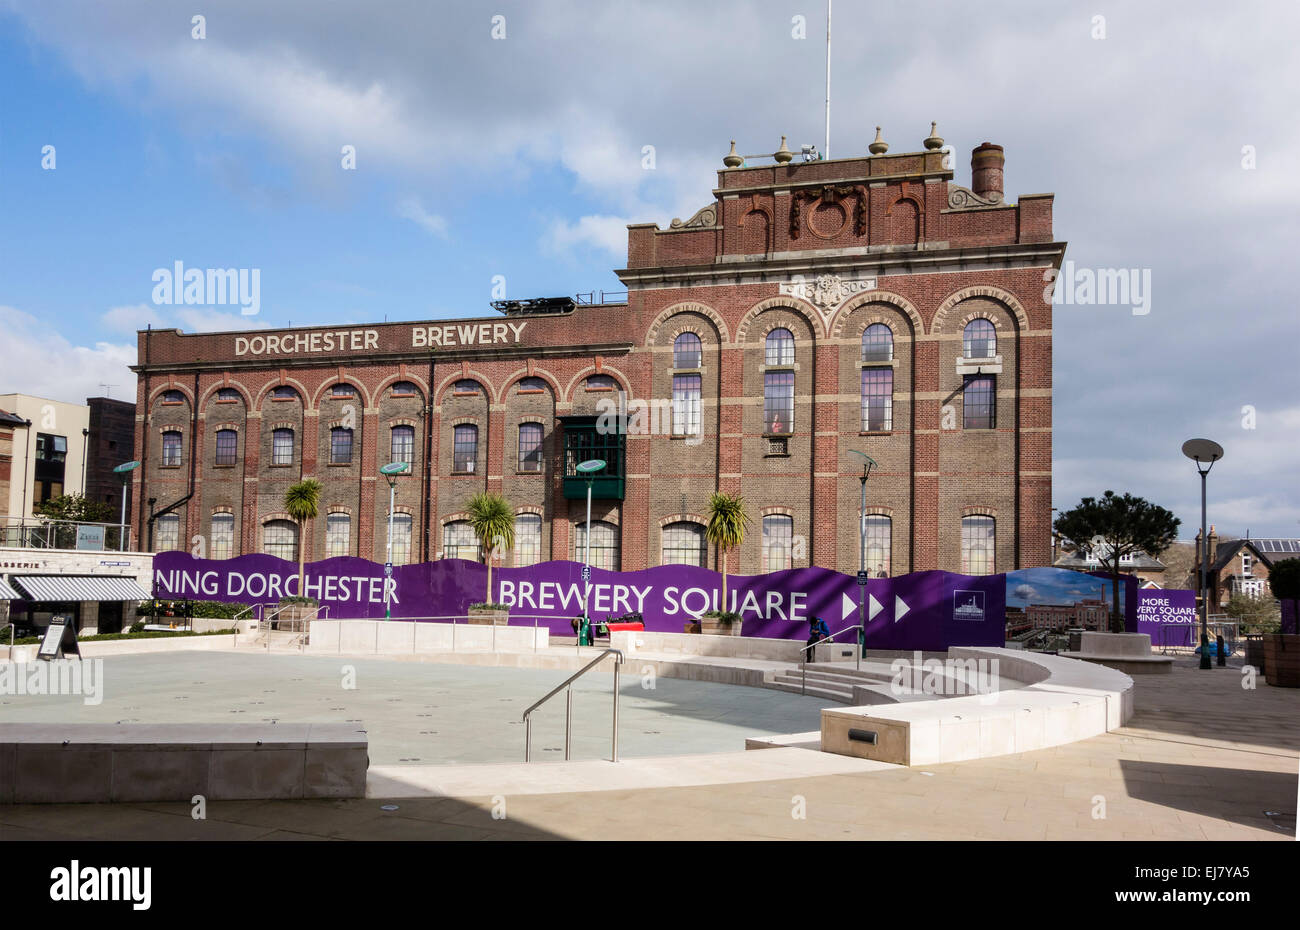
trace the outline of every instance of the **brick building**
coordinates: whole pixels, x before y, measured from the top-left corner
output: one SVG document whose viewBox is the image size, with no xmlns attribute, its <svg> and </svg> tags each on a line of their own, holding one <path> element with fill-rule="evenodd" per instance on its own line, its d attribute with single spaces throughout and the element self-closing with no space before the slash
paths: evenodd
<svg viewBox="0 0 1300 930">
<path fill-rule="evenodd" d="M 594 484 L 592 563 L 632 570 L 668 562 L 717 563 L 702 541 L 708 497 L 715 490 L 744 494 L 753 524 L 729 570 L 744 573 L 810 564 L 857 570 L 860 450 L 878 462 L 868 481 L 868 569 L 875 575 L 936 568 L 979 573 L 1050 564 L 1051 305 L 1043 296 L 1066 246 L 1053 238 L 1050 193 L 1003 200 L 1003 149 L 986 143 L 973 150 L 971 187 L 955 185 L 942 140 L 932 134 L 921 151 L 889 155 L 878 141 L 868 157 L 796 162 L 783 145 L 770 164 L 748 167 L 734 152 L 724 160 L 712 201 L 684 222 L 630 225 L 624 302 L 497 301 L 495 318 L 193 335 L 157 330 L 139 334 L 134 526 L 155 548 L 187 548 L 201 535 L 211 557 L 262 551 L 294 557 L 297 532 L 283 511 L 285 488 L 307 474 L 323 481 L 322 515 L 310 529 L 309 560 L 342 553 L 384 559 L 388 489 L 377 468 L 399 458 L 413 466 L 397 483 L 395 562 L 478 555 L 464 520 L 467 498 L 481 489 L 503 492 L 519 512 L 518 543 L 505 564 L 576 557 L 583 533 L 586 485 L 572 466 L 594 456 L 610 463 Z"/>
<path fill-rule="evenodd" d="M 130 460 L 134 451 L 135 405 L 129 402 L 100 397 L 88 399 L 89 415 L 89 446 L 86 461 L 85 497 L 109 506 L 116 515 L 122 503 L 123 482 L 112 469 Z M 127 485 L 128 509 L 131 505 Z"/>
<path fill-rule="evenodd" d="M 1225 608 L 1234 594 L 1252 597 L 1273 597 L 1268 580 L 1271 569 L 1277 562 L 1293 558 L 1300 558 L 1300 538 L 1220 538 L 1212 524 L 1208 534 L 1208 546 L 1210 554 L 1207 564 L 1207 582 L 1212 609 Z M 1202 536 L 1198 528 L 1195 546 L 1196 552 L 1189 579 L 1192 588 L 1199 590 L 1200 554 L 1203 550 Z"/>
</svg>

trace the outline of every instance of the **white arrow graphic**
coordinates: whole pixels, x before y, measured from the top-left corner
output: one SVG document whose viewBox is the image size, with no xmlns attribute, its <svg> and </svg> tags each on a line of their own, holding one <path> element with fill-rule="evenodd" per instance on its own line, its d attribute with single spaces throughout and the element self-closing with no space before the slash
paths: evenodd
<svg viewBox="0 0 1300 930">
<path fill-rule="evenodd" d="M 870 620 L 875 618 L 883 608 L 883 605 L 878 602 L 874 597 L 875 596 L 868 594 L 868 619 Z"/>
<path fill-rule="evenodd" d="M 895 611 L 894 622 L 898 622 L 908 611 L 911 608 L 902 601 L 900 596 L 895 595 Z"/>
<path fill-rule="evenodd" d="M 843 609 L 842 619 L 847 619 L 857 610 L 858 606 L 850 597 L 847 593 L 842 595 L 842 611 Z"/>
</svg>

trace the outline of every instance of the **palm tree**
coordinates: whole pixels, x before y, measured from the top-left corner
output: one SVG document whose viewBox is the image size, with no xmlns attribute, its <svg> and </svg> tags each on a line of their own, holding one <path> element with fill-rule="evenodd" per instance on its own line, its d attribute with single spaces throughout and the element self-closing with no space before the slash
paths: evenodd
<svg viewBox="0 0 1300 930">
<path fill-rule="evenodd" d="M 746 527 L 750 522 L 745 510 L 743 497 L 716 492 L 711 495 L 708 506 L 709 517 L 706 529 L 706 537 L 709 542 L 718 547 L 722 555 L 722 594 L 721 613 L 728 614 L 727 585 L 727 553 L 729 549 L 740 546 L 744 539 Z"/>
<path fill-rule="evenodd" d="M 322 486 L 318 480 L 308 477 L 289 487 L 285 494 L 284 503 L 286 511 L 299 524 L 299 577 L 298 594 L 303 597 L 305 572 L 305 554 L 308 547 L 305 526 L 307 522 L 317 517 Z"/>
<path fill-rule="evenodd" d="M 497 544 L 507 549 L 514 547 L 515 514 L 512 506 L 503 495 L 493 492 L 478 492 L 469 500 L 467 510 L 470 524 L 479 542 L 488 570 L 486 603 L 492 604 L 492 558 Z"/>
</svg>

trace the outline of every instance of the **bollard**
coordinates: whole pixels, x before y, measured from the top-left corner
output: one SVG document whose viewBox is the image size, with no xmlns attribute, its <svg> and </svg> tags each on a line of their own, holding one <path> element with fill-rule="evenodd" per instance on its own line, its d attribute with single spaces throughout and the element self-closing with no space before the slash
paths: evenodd
<svg viewBox="0 0 1300 930">
<path fill-rule="evenodd" d="M 1225 646 L 1225 642 L 1222 635 L 1218 635 L 1216 639 L 1217 665 L 1222 668 L 1226 665 Z"/>
</svg>

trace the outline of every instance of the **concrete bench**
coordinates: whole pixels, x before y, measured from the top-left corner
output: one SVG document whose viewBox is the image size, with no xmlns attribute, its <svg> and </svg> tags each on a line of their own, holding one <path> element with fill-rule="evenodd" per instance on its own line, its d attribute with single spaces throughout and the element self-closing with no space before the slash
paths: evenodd
<svg viewBox="0 0 1300 930">
<path fill-rule="evenodd" d="M 1149 634 L 1084 632 L 1081 636 L 1079 651 L 1060 653 L 1066 657 L 1102 665 L 1128 674 L 1171 673 L 1173 665 L 1173 656 L 1152 655 Z"/>
<path fill-rule="evenodd" d="M 86 724 L 0 723 L 0 803 L 29 803 L 190 801 L 196 794 L 210 800 L 336 798 L 364 798 L 368 758 L 368 741 L 365 733 L 352 724 Z"/>
</svg>

